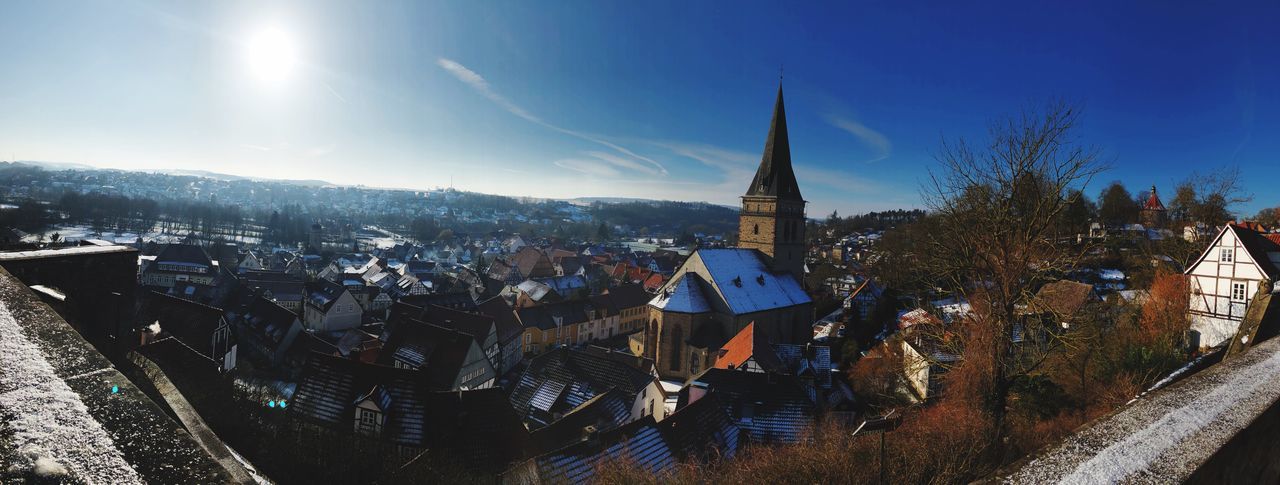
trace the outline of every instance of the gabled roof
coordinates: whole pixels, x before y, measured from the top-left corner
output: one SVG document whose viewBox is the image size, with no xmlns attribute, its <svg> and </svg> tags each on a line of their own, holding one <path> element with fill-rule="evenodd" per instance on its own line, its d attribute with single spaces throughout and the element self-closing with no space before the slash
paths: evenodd
<svg viewBox="0 0 1280 485">
<path fill-rule="evenodd" d="M 773 273 L 763 259 L 764 254 L 755 249 L 735 248 L 703 248 L 695 251 L 685 263 L 686 268 L 696 258 L 706 270 L 706 275 L 698 271 L 699 276 L 709 276 L 711 293 L 720 298 L 731 313 L 739 315 L 811 303 L 810 299 L 794 276 L 789 273 Z M 686 278 L 692 271 L 685 271 Z"/>
<path fill-rule="evenodd" d="M 171 335 L 204 356 L 220 361 L 222 356 L 212 356 L 212 336 L 215 330 L 224 324 L 224 310 L 157 292 L 152 291 L 142 308 L 140 322 L 149 325 L 158 321 L 163 333 Z"/>
<path fill-rule="evenodd" d="M 560 348 L 534 358 L 524 372 L 510 395 L 511 406 L 534 428 L 550 423 L 557 414 L 567 413 L 597 395 L 612 389 L 617 389 L 633 400 L 635 395 L 656 379 L 653 375 L 645 373 L 625 363 L 590 353 L 566 348 Z"/>
<path fill-rule="evenodd" d="M 308 358 L 295 393 L 287 409 L 295 416 L 348 434 L 353 428 L 355 405 L 360 397 L 379 386 L 386 394 L 386 421 L 383 427 L 383 438 L 397 444 L 443 452 L 472 470 L 499 470 L 518 457 L 528 438 L 527 432 L 511 411 L 501 390 L 489 389 L 466 391 L 432 392 L 425 388 L 414 371 L 363 363 L 313 352 Z"/>
<path fill-rule="evenodd" d="M 1088 302 L 1097 298 L 1092 285 L 1069 280 L 1060 280 L 1043 285 L 1028 304 L 1028 310 L 1037 313 L 1046 312 L 1062 318 L 1071 318 Z"/>
<path fill-rule="evenodd" d="M 782 87 L 780 84 L 769 130 L 764 149 L 762 159 L 752 182 L 746 192 L 745 196 L 770 196 L 790 200 L 803 200 L 792 166 L 786 122 Z"/>
<path fill-rule="evenodd" d="M 1250 258 L 1262 273 L 1269 279 L 1273 281 L 1280 279 L 1280 241 L 1273 237 L 1236 224 L 1225 224 L 1195 262 L 1187 267 L 1184 274 L 1191 274 L 1197 266 L 1207 258 L 1210 253 L 1219 243 L 1226 232 L 1230 231 L 1234 233 L 1237 239 L 1249 254 Z"/>
<path fill-rule="evenodd" d="M 392 365 L 397 356 L 411 365 L 419 365 L 430 388 L 437 390 L 449 390 L 453 388 L 473 348 L 479 350 L 479 345 L 472 335 L 421 321 L 414 317 L 412 306 L 395 304 L 388 322 L 389 336 L 379 358 L 379 364 Z M 484 352 L 478 352 L 482 357 Z"/>
<path fill-rule="evenodd" d="M 724 410 L 753 441 L 768 442 L 796 442 L 807 438 L 806 434 L 814 424 L 814 404 L 795 376 L 779 374 L 734 371 L 712 368 L 694 379 L 694 385 L 705 386 L 709 395 L 716 394 Z M 687 394 L 682 391 L 681 400 L 686 399 Z"/>
<path fill-rule="evenodd" d="M 540 454 L 560 449 L 580 441 L 587 432 L 587 426 L 593 427 L 595 432 L 606 432 L 619 427 L 631 421 L 631 413 L 632 397 L 616 389 L 611 389 L 592 398 L 570 412 L 546 426 L 535 430 L 531 435 L 535 454 Z"/>
<path fill-rule="evenodd" d="M 650 475 L 657 475 L 675 465 L 676 459 L 653 416 L 647 416 L 614 430 L 550 453 L 532 459 L 532 471 L 537 477 L 524 477 L 516 480 L 526 483 L 589 483 L 599 465 L 609 460 L 617 460 L 625 457 L 641 470 Z"/>
<path fill-rule="evenodd" d="M 554 268 L 550 260 L 545 253 L 541 250 L 531 246 L 525 246 L 512 256 L 511 262 L 519 271 L 521 276 L 525 278 L 546 277 L 554 276 Z"/>
<path fill-rule="evenodd" d="M 498 336 L 500 342 L 506 342 L 513 338 L 518 338 L 523 332 L 523 328 L 516 318 L 514 311 L 510 305 L 501 297 L 493 297 L 478 304 L 478 311 L 483 314 L 493 318 L 494 322 L 497 327 Z"/>
<path fill-rule="evenodd" d="M 596 304 L 589 300 L 571 300 L 552 303 L 541 304 L 517 309 L 515 313 L 519 321 L 525 328 L 534 327 L 544 330 L 554 329 L 559 325 L 570 325 L 582 323 L 590 320 L 589 310 L 597 309 Z M 606 312 L 608 308 L 599 308 L 599 311 Z"/>
<path fill-rule="evenodd" d="M 706 462 L 716 458 L 730 459 L 734 457 L 740 443 L 740 429 L 724 411 L 725 407 L 715 394 L 710 394 L 678 410 L 658 423 L 672 452 L 682 461 Z"/>
<path fill-rule="evenodd" d="M 204 249 L 198 245 L 190 244 L 166 244 L 156 256 L 156 263 L 168 262 L 173 263 L 183 263 L 208 266 L 212 265 L 212 260 Z"/>
<path fill-rule="evenodd" d="M 736 369 L 754 357 L 757 364 L 766 372 L 787 372 L 773 351 L 767 338 L 762 332 L 755 332 L 754 321 L 742 329 L 721 348 L 720 354 L 712 367 L 720 369 Z"/>
</svg>

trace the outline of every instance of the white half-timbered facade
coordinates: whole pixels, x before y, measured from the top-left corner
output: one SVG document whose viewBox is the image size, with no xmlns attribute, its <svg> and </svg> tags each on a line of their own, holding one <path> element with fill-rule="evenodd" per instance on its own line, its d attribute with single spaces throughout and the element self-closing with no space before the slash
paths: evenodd
<svg viewBox="0 0 1280 485">
<path fill-rule="evenodd" d="M 1223 227 L 1199 259 L 1187 269 L 1191 291 L 1189 309 L 1192 330 L 1198 334 L 1199 346 L 1203 348 L 1219 345 L 1234 336 L 1245 314 L 1246 308 L 1263 283 L 1275 289 L 1280 262 L 1280 246 L 1275 239 L 1280 237 L 1264 234 L 1231 223 Z"/>
</svg>

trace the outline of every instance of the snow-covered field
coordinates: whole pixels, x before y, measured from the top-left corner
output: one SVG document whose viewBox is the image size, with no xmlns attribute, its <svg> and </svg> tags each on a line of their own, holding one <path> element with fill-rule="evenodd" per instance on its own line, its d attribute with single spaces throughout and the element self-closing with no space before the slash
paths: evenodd
<svg viewBox="0 0 1280 485">
<path fill-rule="evenodd" d="M 94 231 L 91 227 L 82 225 L 68 225 L 55 227 L 45 231 L 43 235 L 47 239 L 56 232 L 64 240 L 73 242 L 88 239 L 97 239 L 104 240 L 119 244 L 134 244 L 140 235 L 136 232 Z M 181 241 L 186 234 L 166 234 L 156 230 L 140 234 L 144 242 L 172 243 Z M 248 244 L 256 244 L 260 242 L 260 238 L 249 236 L 223 236 L 230 241 L 237 241 Z M 23 242 L 38 242 L 39 235 L 32 233 L 23 238 Z"/>
</svg>

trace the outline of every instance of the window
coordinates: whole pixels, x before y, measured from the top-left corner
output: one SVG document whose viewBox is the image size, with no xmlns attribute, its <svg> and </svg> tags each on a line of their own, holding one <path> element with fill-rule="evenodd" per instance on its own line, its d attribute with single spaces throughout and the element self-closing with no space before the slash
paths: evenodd
<svg viewBox="0 0 1280 485">
<path fill-rule="evenodd" d="M 532 339 L 532 334 L 530 333 L 526 333 L 525 336 L 525 343 L 527 344 L 531 343 Z"/>
<path fill-rule="evenodd" d="M 670 370 L 674 372 L 679 372 L 681 369 L 682 360 L 681 356 L 682 352 L 682 343 L 683 338 L 682 331 L 682 327 L 677 326 L 672 329 L 671 336 L 671 346 L 672 352 L 669 360 Z"/>
<path fill-rule="evenodd" d="M 1224 248 L 1220 250 L 1220 262 L 1234 262 L 1234 248 Z"/>
<path fill-rule="evenodd" d="M 1242 282 L 1232 282 L 1231 287 L 1231 301 L 1236 302 L 1243 302 L 1247 300 L 1247 284 Z"/>
<path fill-rule="evenodd" d="M 753 234 L 758 235 L 759 233 L 759 228 L 758 224 L 757 224 L 753 226 Z"/>
</svg>

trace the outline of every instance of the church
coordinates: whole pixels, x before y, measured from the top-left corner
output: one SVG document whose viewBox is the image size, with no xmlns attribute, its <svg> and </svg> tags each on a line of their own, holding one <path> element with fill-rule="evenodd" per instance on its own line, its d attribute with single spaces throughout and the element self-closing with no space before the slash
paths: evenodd
<svg viewBox="0 0 1280 485">
<path fill-rule="evenodd" d="M 813 303 L 803 288 L 805 241 L 805 205 L 791 163 L 782 90 L 780 85 L 760 166 L 742 199 L 739 222 L 739 246 L 735 248 L 708 248 L 696 250 L 674 274 L 649 304 L 649 322 L 645 330 L 643 350 L 645 356 L 653 359 L 662 378 L 683 380 L 701 373 L 714 363 L 721 346 L 749 324 L 775 343 L 800 343 L 809 340 L 814 319 Z"/>
</svg>

